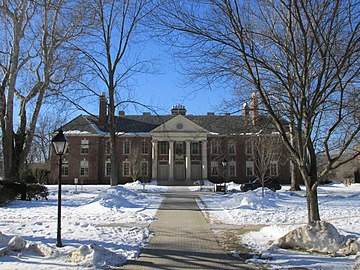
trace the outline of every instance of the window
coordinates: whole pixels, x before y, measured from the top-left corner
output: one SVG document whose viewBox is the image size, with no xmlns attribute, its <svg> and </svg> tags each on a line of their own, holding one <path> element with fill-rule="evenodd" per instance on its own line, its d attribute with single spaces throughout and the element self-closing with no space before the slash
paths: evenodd
<svg viewBox="0 0 360 270">
<path fill-rule="evenodd" d="M 105 176 L 110 176 L 111 174 L 111 161 L 108 159 L 109 160 L 105 161 Z"/>
<path fill-rule="evenodd" d="M 130 162 L 128 161 L 124 161 L 123 164 L 123 176 L 130 176 Z"/>
<path fill-rule="evenodd" d="M 232 160 L 229 162 L 229 176 L 236 176 L 236 161 Z"/>
<path fill-rule="evenodd" d="M 195 142 L 191 143 L 191 154 L 194 155 L 199 155 L 200 153 L 200 147 L 199 142 Z"/>
<path fill-rule="evenodd" d="M 219 154 L 219 146 L 218 141 L 214 140 L 212 141 L 211 142 L 211 154 Z"/>
<path fill-rule="evenodd" d="M 246 176 L 254 176 L 254 162 L 252 161 L 246 161 Z"/>
<path fill-rule="evenodd" d="M 62 176 L 68 176 L 69 174 L 69 162 L 67 160 L 63 160 L 62 162 L 61 173 Z"/>
<path fill-rule="evenodd" d="M 127 138 L 123 143 L 123 154 L 130 154 L 131 148 L 131 143 Z"/>
<path fill-rule="evenodd" d="M 228 147 L 228 153 L 231 155 L 235 155 L 236 153 L 236 143 L 234 142 L 229 142 Z"/>
<path fill-rule="evenodd" d="M 68 145 L 66 149 L 65 154 L 69 154 L 70 152 L 69 147 L 70 149 L 69 145 L 70 147 L 70 143 L 68 141 Z"/>
<path fill-rule="evenodd" d="M 141 142 L 141 154 L 148 154 L 148 142 L 144 140 L 144 141 Z"/>
<path fill-rule="evenodd" d="M 159 142 L 160 146 L 160 154 L 167 154 L 168 152 L 168 145 L 166 141 L 161 141 Z"/>
<path fill-rule="evenodd" d="M 213 176 L 217 176 L 218 174 L 218 162 L 216 161 L 211 161 L 211 175 Z"/>
<path fill-rule="evenodd" d="M 82 140 L 81 141 L 81 154 L 88 154 L 89 152 L 89 140 L 85 139 L 84 139 Z"/>
<path fill-rule="evenodd" d="M 175 154 L 179 155 L 183 154 L 183 142 L 175 142 Z"/>
<path fill-rule="evenodd" d="M 109 155 L 111 151 L 111 142 L 109 141 L 107 141 L 105 147 L 105 154 Z"/>
<path fill-rule="evenodd" d="M 89 168 L 88 161 L 86 160 L 82 160 L 80 163 L 80 176 L 88 176 L 89 172 Z"/>
<path fill-rule="evenodd" d="M 148 176 L 148 162 L 146 161 L 142 161 L 141 164 L 141 176 L 145 177 Z"/>
<path fill-rule="evenodd" d="M 278 176 L 278 162 L 276 161 L 270 161 L 270 175 L 273 176 Z"/>
<path fill-rule="evenodd" d="M 248 155 L 253 155 L 253 142 L 248 140 L 248 141 L 245 142 L 245 154 Z"/>
</svg>

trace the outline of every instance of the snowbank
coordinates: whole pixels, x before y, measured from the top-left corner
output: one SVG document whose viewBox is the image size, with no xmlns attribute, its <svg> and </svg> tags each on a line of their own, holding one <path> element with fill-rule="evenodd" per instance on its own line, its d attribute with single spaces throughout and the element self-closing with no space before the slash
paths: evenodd
<svg viewBox="0 0 360 270">
<path fill-rule="evenodd" d="M 287 249 L 297 249 L 310 252 L 316 252 L 329 254 L 333 254 L 339 256 L 355 255 L 360 249 L 360 242 L 358 239 L 351 237 L 346 237 L 340 234 L 336 228 L 330 223 L 323 221 L 319 221 L 310 225 L 302 226 L 291 231 L 276 241 L 272 246 Z"/>
<path fill-rule="evenodd" d="M 138 185 L 122 186 L 114 186 L 88 185 L 80 186 L 75 193 L 75 185 L 62 185 L 62 242 L 64 247 L 56 248 L 57 214 L 57 185 L 48 186 L 50 193 L 48 200 L 30 201 L 15 201 L 10 205 L 0 208 L 0 269 L 16 269 L 20 270 L 29 269 L 29 264 L 36 265 L 37 270 L 53 269 L 55 264 L 57 269 L 83 269 L 89 267 L 96 269 L 116 267 L 123 264 L 127 260 L 132 260 L 138 257 L 143 246 L 147 244 L 151 233 L 148 227 L 150 223 L 155 220 L 155 215 L 163 197 L 157 193 L 145 193 L 139 190 Z M 149 191 L 158 187 L 149 186 Z M 83 257 L 75 255 L 81 253 Z M 78 259 L 73 259 L 74 255 Z"/>
<path fill-rule="evenodd" d="M 356 269 L 360 270 L 360 251 L 357 260 L 357 268 L 354 268 L 355 255 L 340 257 L 333 257 L 338 255 L 354 254 L 359 245 L 359 240 L 353 240 L 360 238 L 360 210 L 359 206 L 360 192 L 360 184 L 353 184 L 349 187 L 339 183 L 323 185 L 318 189 L 319 206 L 321 218 L 333 225 L 344 240 L 344 246 L 332 253 L 313 253 L 275 248 L 268 249 L 272 244 L 292 231 L 299 227 L 307 227 L 306 187 L 302 186 L 302 191 L 289 192 L 290 186 L 283 186 L 282 190 L 275 192 L 267 192 L 264 199 L 261 199 L 261 189 L 250 192 L 238 192 L 239 185 L 228 183 L 231 190 L 228 194 L 200 194 L 202 199 L 198 201 L 199 207 L 208 213 L 209 219 L 216 229 L 219 225 L 228 228 L 232 228 L 239 231 L 238 240 L 239 245 L 245 246 L 254 251 L 254 254 L 261 254 L 261 256 L 252 258 L 247 262 L 252 263 L 270 265 L 276 269 L 288 269 L 292 267 L 302 267 L 308 269 L 321 269 L 326 270 L 343 269 L 349 270 Z M 242 228 L 250 228 L 253 224 L 255 229 L 251 231 Z"/>
<path fill-rule="evenodd" d="M 107 268 L 119 266 L 123 265 L 126 261 L 126 257 L 115 253 L 102 247 L 100 247 L 95 244 L 91 244 L 89 245 L 83 245 L 73 251 L 69 252 L 69 262 L 76 263 L 82 266 L 87 267 L 94 267 L 97 269 Z"/>
</svg>

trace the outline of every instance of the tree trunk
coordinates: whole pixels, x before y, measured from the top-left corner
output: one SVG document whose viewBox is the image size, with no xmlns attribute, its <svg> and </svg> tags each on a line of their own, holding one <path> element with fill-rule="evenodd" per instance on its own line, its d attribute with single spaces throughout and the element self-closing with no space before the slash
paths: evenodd
<svg viewBox="0 0 360 270">
<path fill-rule="evenodd" d="M 290 191 L 300 191 L 301 189 L 299 183 L 298 177 L 296 175 L 296 170 L 295 163 L 291 158 L 290 163 L 290 172 L 291 186 Z"/>
<path fill-rule="evenodd" d="M 12 129 L 9 133 L 5 128 L 5 133 L 3 128 L 2 140 L 3 146 L 3 160 L 4 176 L 5 180 L 14 180 L 12 176 L 12 171 L 13 165 L 12 167 L 13 159 L 13 138 Z"/>
<path fill-rule="evenodd" d="M 117 185 L 118 183 L 118 164 L 116 146 L 116 136 L 115 132 L 110 132 L 111 150 L 110 154 L 111 166 L 111 170 L 110 185 L 113 186 Z"/>
<path fill-rule="evenodd" d="M 310 224 L 314 221 L 320 221 L 320 216 L 318 204 L 317 187 L 318 187 L 317 164 L 317 158 L 314 147 L 313 146 L 310 140 L 307 144 L 309 163 L 309 167 L 308 174 L 304 179 L 306 186 L 307 210 L 308 208 L 308 223 Z"/>
<path fill-rule="evenodd" d="M 308 222 L 309 224 L 313 222 L 314 221 L 320 221 L 320 216 L 319 212 L 318 203 L 317 188 L 310 187 L 306 189 L 306 194 L 308 213 Z"/>
<path fill-rule="evenodd" d="M 109 106 L 108 110 L 109 114 L 109 130 L 110 136 L 111 150 L 110 155 L 111 165 L 111 169 L 110 186 L 114 186 L 118 184 L 118 165 L 117 152 L 116 131 L 115 109 L 114 92 L 114 87 L 112 83 L 113 82 L 111 74 L 110 73 L 110 77 L 109 98 Z"/>
</svg>

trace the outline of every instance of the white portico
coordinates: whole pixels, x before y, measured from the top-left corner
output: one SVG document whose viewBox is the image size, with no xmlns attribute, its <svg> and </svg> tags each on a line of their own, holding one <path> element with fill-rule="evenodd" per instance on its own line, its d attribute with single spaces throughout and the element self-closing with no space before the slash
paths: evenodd
<svg viewBox="0 0 360 270">
<path fill-rule="evenodd" d="M 152 178 L 155 180 L 162 180 L 177 181 L 207 179 L 207 137 L 208 131 L 181 115 L 178 115 L 159 126 L 150 132 L 152 136 Z"/>
</svg>

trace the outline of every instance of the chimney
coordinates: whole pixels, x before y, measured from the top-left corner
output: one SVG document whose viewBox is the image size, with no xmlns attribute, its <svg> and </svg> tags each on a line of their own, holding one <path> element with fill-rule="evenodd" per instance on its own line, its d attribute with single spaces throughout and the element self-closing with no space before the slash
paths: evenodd
<svg viewBox="0 0 360 270">
<path fill-rule="evenodd" d="M 99 98 L 99 123 L 104 124 L 106 123 L 107 113 L 107 100 L 105 94 L 105 92 L 102 92 L 102 94 Z"/>
<path fill-rule="evenodd" d="M 171 114 L 174 115 L 186 115 L 186 110 L 185 106 L 179 104 L 174 106 L 173 106 L 171 110 Z"/>
<path fill-rule="evenodd" d="M 245 102 L 243 106 L 242 113 L 242 115 L 246 116 L 244 115 L 249 115 L 249 107 L 247 103 Z"/>
<path fill-rule="evenodd" d="M 253 125 L 255 125 L 257 120 L 258 114 L 258 101 L 256 93 L 253 93 L 252 96 L 250 103 L 250 116 L 253 123 Z"/>
</svg>

